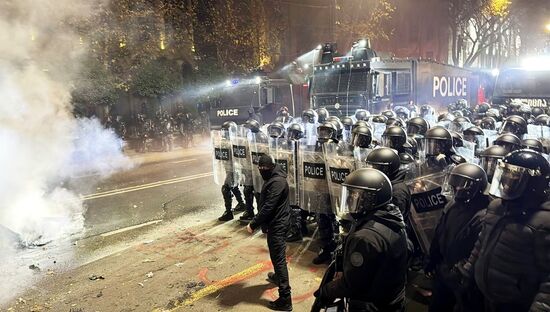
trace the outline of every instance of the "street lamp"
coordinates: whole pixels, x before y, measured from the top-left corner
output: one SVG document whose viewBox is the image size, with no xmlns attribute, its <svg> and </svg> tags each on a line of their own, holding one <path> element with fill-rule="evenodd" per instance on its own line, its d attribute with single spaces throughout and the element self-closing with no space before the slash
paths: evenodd
<svg viewBox="0 0 550 312">
<path fill-rule="evenodd" d="M 550 32 L 550 23 L 549 23 L 545 25 L 545 28 L 547 32 Z"/>
</svg>

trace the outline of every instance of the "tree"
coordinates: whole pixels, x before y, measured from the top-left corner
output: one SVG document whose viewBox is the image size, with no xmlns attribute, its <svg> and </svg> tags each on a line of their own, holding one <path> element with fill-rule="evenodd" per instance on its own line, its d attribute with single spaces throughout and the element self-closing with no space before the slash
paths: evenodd
<svg viewBox="0 0 550 312">
<path fill-rule="evenodd" d="M 510 13 L 510 2 L 506 0 L 449 0 L 449 14 L 451 37 L 451 42 L 452 60 L 454 64 L 468 67 L 473 65 L 479 59 L 483 52 L 491 51 L 491 55 L 508 57 L 511 54 L 515 54 L 515 35 L 517 32 L 517 24 L 514 17 Z"/>
<path fill-rule="evenodd" d="M 349 41 L 356 40 L 360 38 L 368 38 L 373 40 L 380 39 L 388 40 L 391 35 L 393 30 L 386 27 L 388 21 L 392 18 L 395 8 L 389 0 L 346 0 L 339 1 L 336 8 L 338 12 L 336 33 L 338 38 L 347 38 L 342 41 L 349 43 Z"/>
<path fill-rule="evenodd" d="M 150 62 L 141 67 L 135 76 L 130 87 L 130 90 L 141 96 L 160 99 L 164 96 L 175 93 L 182 87 L 182 82 L 180 73 L 179 73 L 177 64 L 173 61 L 169 60 L 165 58 L 161 58 Z"/>
</svg>

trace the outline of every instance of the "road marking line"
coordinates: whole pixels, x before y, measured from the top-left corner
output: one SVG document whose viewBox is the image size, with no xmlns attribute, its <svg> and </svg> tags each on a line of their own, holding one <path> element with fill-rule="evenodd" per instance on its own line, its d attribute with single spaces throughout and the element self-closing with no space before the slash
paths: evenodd
<svg viewBox="0 0 550 312">
<path fill-rule="evenodd" d="M 186 159 L 188 160 L 174 161 L 170 163 L 175 164 L 189 162 L 197 160 L 198 159 Z"/>
<path fill-rule="evenodd" d="M 183 177 L 161 181 L 146 184 L 130 187 L 103 192 L 81 196 L 81 200 L 88 200 L 117 195 L 130 192 L 151 188 L 178 183 L 189 181 L 202 178 L 208 177 L 214 175 L 211 171 L 210 173 L 204 173 L 191 176 Z"/>
<path fill-rule="evenodd" d="M 258 274 L 269 269 L 272 266 L 266 262 L 270 261 L 264 261 L 248 268 L 242 271 L 228 277 L 222 280 L 216 282 L 192 294 L 189 299 L 185 300 L 184 305 L 190 305 L 197 301 L 226 287 L 241 281 L 245 280 Z"/>
<path fill-rule="evenodd" d="M 160 220 L 155 220 L 140 224 L 127 227 L 109 232 L 103 233 L 99 235 L 102 237 L 108 237 L 117 234 L 121 233 L 135 229 L 143 227 L 150 225 L 157 224 L 163 221 L 162 219 L 158 219 Z"/>
</svg>

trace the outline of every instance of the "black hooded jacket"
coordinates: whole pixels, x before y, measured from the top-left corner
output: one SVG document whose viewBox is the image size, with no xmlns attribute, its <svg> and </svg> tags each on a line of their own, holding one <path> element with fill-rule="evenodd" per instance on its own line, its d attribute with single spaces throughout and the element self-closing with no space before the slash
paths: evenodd
<svg viewBox="0 0 550 312">
<path fill-rule="evenodd" d="M 278 165 L 276 165 L 269 179 L 265 181 L 260 194 L 258 213 L 251 222 L 250 225 L 254 230 L 260 227 L 265 231 L 273 233 L 280 231 L 287 231 L 290 223 L 289 186 L 286 178 L 287 176 L 283 169 Z"/>
<path fill-rule="evenodd" d="M 481 194 L 467 203 L 454 201 L 448 203 L 436 227 L 434 237 L 430 247 L 430 253 L 426 268 L 426 272 L 430 272 L 436 270 L 438 277 L 444 280 L 449 285 L 459 280 L 459 275 L 454 269 L 456 264 L 467 259 L 472 251 L 481 231 L 483 217 L 491 200 L 489 196 Z"/>
<path fill-rule="evenodd" d="M 490 204 L 485 217 L 483 229 L 468 261 L 464 267 L 465 274 L 470 277 L 475 274 L 475 280 L 477 285 L 489 302 L 502 305 L 512 304 L 523 307 L 515 311 L 550 311 L 550 202 L 546 202 L 539 207 L 531 207 L 523 202 L 507 202 L 497 199 Z"/>
<path fill-rule="evenodd" d="M 358 221 L 354 229 L 346 239 L 343 248 L 343 277 L 332 281 L 323 286 L 321 290 L 321 295 L 325 300 L 330 301 L 336 298 L 347 298 L 354 301 L 366 302 L 371 308 L 366 311 L 401 311 L 404 303 L 407 268 L 407 241 L 404 222 L 401 214 L 396 206 L 390 204 L 377 210 L 372 211 Z"/>
<path fill-rule="evenodd" d="M 406 170 L 399 170 L 395 177 L 391 179 L 392 187 L 392 203 L 399 208 L 403 216 L 403 219 L 407 222 L 411 204 L 411 193 L 409 187 L 404 183 L 407 172 Z"/>
</svg>

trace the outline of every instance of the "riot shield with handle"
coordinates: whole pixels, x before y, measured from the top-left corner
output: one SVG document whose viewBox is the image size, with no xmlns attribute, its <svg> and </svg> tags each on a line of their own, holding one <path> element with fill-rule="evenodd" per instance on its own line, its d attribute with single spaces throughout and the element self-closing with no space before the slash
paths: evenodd
<svg viewBox="0 0 550 312">
<path fill-rule="evenodd" d="M 372 150 L 371 148 L 363 148 L 356 146 L 353 149 L 353 155 L 355 163 L 355 169 L 366 168 L 367 168 L 367 166 L 366 161 L 367 157 Z"/>
<path fill-rule="evenodd" d="M 455 147 L 456 153 L 465 158 L 468 162 L 473 163 L 477 163 L 477 160 L 475 159 L 476 145 L 477 144 L 464 140 L 463 140 L 462 144 L 464 145 L 460 147 Z"/>
<path fill-rule="evenodd" d="M 332 209 L 327 180 L 327 170 L 324 159 L 322 148 L 314 145 L 300 144 L 298 155 L 299 163 L 299 174 L 300 178 L 299 182 L 300 196 L 300 206 L 302 209 L 317 213 L 332 213 Z"/>
<path fill-rule="evenodd" d="M 256 193 L 260 193 L 263 187 L 264 181 L 259 171 L 258 166 L 259 160 L 261 156 L 269 154 L 269 140 L 267 136 L 264 132 L 260 131 L 255 133 L 253 132 L 249 132 L 249 148 L 250 156 L 252 163 L 252 177 L 254 189 Z"/>
<path fill-rule="evenodd" d="M 232 144 L 235 137 L 236 129 L 231 128 L 229 129 L 211 130 L 211 136 L 213 148 L 213 155 L 212 155 L 214 179 L 215 183 L 220 186 L 225 185 L 232 187 L 239 185 L 240 178 L 238 174 L 235 170 L 235 166 L 233 162 Z"/>
<path fill-rule="evenodd" d="M 296 142 L 283 138 L 269 138 L 269 152 L 273 157 L 275 161 L 287 175 L 287 179 L 289 186 L 289 204 L 292 206 L 299 206 L 300 203 L 299 198 L 299 193 L 297 190 L 297 169 L 296 165 L 297 161 L 296 146 Z"/>
<path fill-rule="evenodd" d="M 327 169 L 327 173 L 326 177 L 328 185 L 332 208 L 333 211 L 338 211 L 339 208 L 342 190 L 342 184 L 349 173 L 356 169 L 355 160 L 352 147 L 351 145 L 343 143 L 325 143 L 323 146 L 323 150 L 325 162 L 325 166 Z"/>
<path fill-rule="evenodd" d="M 427 255 L 429 254 L 430 246 L 437 225 L 445 207 L 448 201 L 448 197 L 442 194 L 447 173 L 443 172 L 419 177 L 406 183 L 411 191 L 411 197 L 410 222 L 418 239 L 423 252 Z"/>
<path fill-rule="evenodd" d="M 252 163 L 251 154 L 249 150 L 249 134 L 250 130 L 243 126 L 238 126 L 235 137 L 232 147 L 233 157 L 235 169 L 239 177 L 239 184 L 246 186 L 253 186 L 252 169 Z"/>
</svg>

